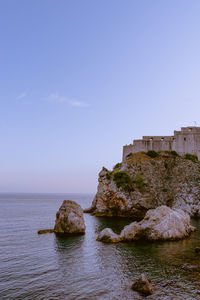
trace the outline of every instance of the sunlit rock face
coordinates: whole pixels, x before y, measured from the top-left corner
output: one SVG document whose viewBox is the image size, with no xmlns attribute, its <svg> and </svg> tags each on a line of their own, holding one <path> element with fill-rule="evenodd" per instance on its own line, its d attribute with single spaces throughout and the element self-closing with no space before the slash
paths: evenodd
<svg viewBox="0 0 200 300">
<path fill-rule="evenodd" d="M 140 223 L 134 222 L 124 228 L 120 234 L 121 240 L 127 240 L 127 241 L 140 239 L 155 240 L 172 240 L 181 239 L 187 237 L 193 230 L 194 232 L 194 227 L 190 225 L 190 216 L 181 210 L 173 210 L 166 206 L 160 206 L 160 207 L 148 211 L 145 217 Z"/>
<path fill-rule="evenodd" d="M 106 242 L 108 243 L 113 242 L 111 243 L 119 242 L 120 240 L 120 236 L 116 234 L 112 231 L 113 230 L 109 228 L 105 228 L 105 229 L 101 231 L 97 238 L 97 241 L 101 241 L 106 243 Z"/>
<path fill-rule="evenodd" d="M 135 198 L 134 202 L 129 193 L 125 193 L 122 189 L 117 187 L 115 183 L 112 179 L 107 179 L 107 171 L 103 169 L 99 174 L 99 179 L 98 190 L 90 208 L 84 211 L 97 216 L 113 216 L 128 217 L 132 217 L 137 220 L 141 220 L 145 215 L 147 208 L 152 207 L 148 205 L 146 207 L 146 203 L 140 196 L 140 204 Z M 133 202 L 136 204 L 133 206 Z"/>
<path fill-rule="evenodd" d="M 124 228 L 119 235 L 115 234 L 111 229 L 107 228 L 102 231 L 98 236 L 97 240 L 103 241 L 116 242 L 123 241 L 146 240 L 153 240 L 151 241 L 160 240 L 173 240 L 182 239 L 188 236 L 195 228 L 190 225 L 190 216 L 181 210 L 173 210 L 166 206 L 161 206 L 157 208 L 149 210 L 146 214 L 145 218 L 139 222 L 134 222 L 124 227 Z"/>
<path fill-rule="evenodd" d="M 161 152 L 155 157 L 151 157 L 144 153 L 138 153 L 130 155 L 126 160 L 118 164 L 110 171 L 104 167 L 99 174 L 99 182 L 97 192 L 90 209 L 84 211 L 97 216 L 109 216 L 132 217 L 137 221 L 142 220 L 149 209 L 153 209 L 161 205 L 165 205 L 173 209 L 180 209 L 192 216 L 200 216 L 200 161 L 193 161 L 169 152 Z"/>
<path fill-rule="evenodd" d="M 54 230 L 55 233 L 62 233 L 73 234 L 84 233 L 85 231 L 85 224 L 83 216 L 83 211 L 80 205 L 73 201 L 69 200 L 64 200 L 59 210 L 56 215 L 56 218 Z"/>
</svg>

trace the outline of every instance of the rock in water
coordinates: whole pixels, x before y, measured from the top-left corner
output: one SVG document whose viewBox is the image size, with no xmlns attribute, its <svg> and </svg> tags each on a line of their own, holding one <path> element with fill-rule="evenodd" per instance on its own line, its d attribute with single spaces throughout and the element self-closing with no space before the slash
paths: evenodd
<svg viewBox="0 0 200 300">
<path fill-rule="evenodd" d="M 44 234 L 48 233 L 52 233 L 55 231 L 52 229 L 45 229 L 41 230 L 38 230 L 38 234 Z"/>
<path fill-rule="evenodd" d="M 146 277 L 144 274 L 141 274 L 139 278 L 139 279 L 134 282 L 133 281 L 132 288 L 133 290 L 138 292 L 145 296 L 152 295 L 154 291 L 153 290 L 152 286 L 150 282 Z"/>
<path fill-rule="evenodd" d="M 116 234 L 112 231 L 113 230 L 109 228 L 105 228 L 105 229 L 101 231 L 97 238 L 97 241 L 108 242 L 108 243 L 111 242 L 119 242 L 120 240 L 120 236 Z"/>
<path fill-rule="evenodd" d="M 123 229 L 120 235 L 122 240 L 134 240 L 138 239 L 157 240 L 172 240 L 181 239 L 188 236 L 191 232 L 196 229 L 190 225 L 190 216 L 181 210 L 173 210 L 166 206 L 161 206 L 157 208 L 149 210 L 146 214 L 145 218 L 140 222 L 134 222 L 127 226 Z"/>
<path fill-rule="evenodd" d="M 98 236 L 98 240 L 111 242 L 128 241 L 143 239 L 150 240 L 175 240 L 184 238 L 188 236 L 195 228 L 190 225 L 190 216 L 181 210 L 173 210 L 166 206 L 161 206 L 157 208 L 149 210 L 146 214 L 145 218 L 139 222 L 134 222 L 124 227 L 124 228 L 119 235 L 114 234 L 111 229 L 107 228 L 102 231 Z"/>
<path fill-rule="evenodd" d="M 145 233 L 146 238 L 150 240 L 172 240 L 181 239 L 187 237 L 191 232 L 196 229 L 190 225 L 190 216 L 186 213 L 180 209 L 174 210 L 168 207 L 163 205 L 155 209 L 149 210 L 146 214 L 145 218 L 140 223 L 141 230 Z"/>
<path fill-rule="evenodd" d="M 83 211 L 80 205 L 75 202 L 71 200 L 64 200 L 59 210 L 56 215 L 56 218 L 54 230 L 55 233 L 64 233 L 71 234 L 84 233 L 86 228 L 85 229 L 85 224 L 83 216 Z"/>
<path fill-rule="evenodd" d="M 120 236 L 121 240 L 125 241 L 129 241 L 136 240 L 140 239 L 142 235 L 141 234 L 140 224 L 138 222 L 134 222 L 130 224 L 124 227 L 124 228 L 121 232 Z"/>
</svg>

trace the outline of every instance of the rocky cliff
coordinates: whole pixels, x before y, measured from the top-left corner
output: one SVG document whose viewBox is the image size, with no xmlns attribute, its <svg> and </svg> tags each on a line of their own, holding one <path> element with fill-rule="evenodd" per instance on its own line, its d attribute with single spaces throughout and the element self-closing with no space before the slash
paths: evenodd
<svg viewBox="0 0 200 300">
<path fill-rule="evenodd" d="M 142 152 L 129 155 L 123 163 L 119 163 L 110 171 L 103 167 L 99 175 L 99 181 L 97 193 L 92 203 L 91 208 L 85 211 L 98 216 L 110 216 L 133 217 L 137 220 L 141 220 L 145 215 L 147 210 L 155 208 L 162 205 L 166 205 L 175 209 L 179 208 L 186 212 L 191 216 L 200 216 L 200 163 L 196 157 L 189 154 L 184 157 L 178 156 L 176 152 L 158 152 L 150 151 L 146 153 Z"/>
</svg>

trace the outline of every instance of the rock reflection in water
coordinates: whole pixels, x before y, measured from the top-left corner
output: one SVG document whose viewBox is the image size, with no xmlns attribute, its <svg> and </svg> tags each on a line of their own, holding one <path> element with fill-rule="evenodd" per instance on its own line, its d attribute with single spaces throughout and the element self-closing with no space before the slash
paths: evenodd
<svg viewBox="0 0 200 300">
<path fill-rule="evenodd" d="M 133 282 L 141 273 L 145 273 L 152 282 L 155 294 L 147 298 L 153 300 L 200 299 L 199 290 L 199 273 L 181 267 L 185 264 L 194 266 L 199 264 L 200 256 L 194 252 L 194 248 L 200 246 L 200 239 L 199 230 L 193 233 L 189 238 L 182 241 L 167 243 L 152 243 L 148 242 L 111 244 L 105 245 L 95 239 L 101 230 L 110 226 L 114 232 L 119 233 L 124 226 L 128 224 L 133 220 L 109 218 L 97 218 L 88 214 L 84 215 L 86 226 L 86 231 L 85 235 L 66 237 L 53 234 L 37 235 L 38 228 L 53 228 L 55 221 L 55 214 L 64 199 L 72 199 L 83 207 L 88 207 L 92 200 L 92 195 L 33 194 L 13 195 L 0 196 L 1 209 L 0 214 L 0 242 L 1 262 L 0 299 L 24 299 L 28 300 L 37 299 L 81 300 L 85 299 L 92 300 L 145 299 L 130 289 Z M 200 228 L 200 221 L 193 219 L 193 225 Z M 12 223 L 10 218 L 12 214 Z"/>
<path fill-rule="evenodd" d="M 199 230 L 195 232 L 187 239 L 175 242 L 143 242 L 112 244 L 105 244 L 96 241 L 97 234 L 104 228 L 108 227 L 112 228 L 114 232 L 120 232 L 123 227 L 133 221 L 132 220 L 113 218 L 95 217 L 85 214 L 86 232 L 85 236 L 61 237 L 55 236 L 55 248 L 57 256 L 57 262 L 60 275 L 67 290 L 62 289 L 62 294 L 69 299 L 144 299 L 130 288 L 133 280 L 137 279 L 141 273 L 145 273 L 152 281 L 155 292 L 154 295 L 148 297 L 148 299 L 198 299 L 198 285 L 196 276 L 196 282 L 192 280 L 191 272 L 186 272 L 180 267 L 186 262 L 194 264 L 198 262 L 199 258 L 194 250 L 198 243 Z M 199 226 L 198 222 L 194 220 L 194 225 Z"/>
</svg>

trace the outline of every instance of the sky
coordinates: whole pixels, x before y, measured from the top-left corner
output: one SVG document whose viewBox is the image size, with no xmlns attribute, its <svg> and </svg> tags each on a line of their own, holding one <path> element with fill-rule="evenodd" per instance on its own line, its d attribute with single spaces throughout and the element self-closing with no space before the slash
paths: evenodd
<svg viewBox="0 0 200 300">
<path fill-rule="evenodd" d="M 122 159 L 122 146 L 146 135 L 171 135 L 182 126 L 200 125 L 200 0 L 150 0 L 28 0 L 0 0 L 0 175 L 0 192 L 61 192 L 94 193 L 97 188 L 99 171 L 104 166 L 110 169 Z"/>
</svg>

